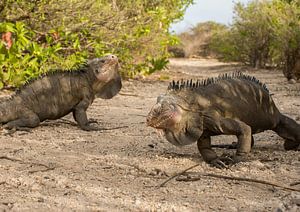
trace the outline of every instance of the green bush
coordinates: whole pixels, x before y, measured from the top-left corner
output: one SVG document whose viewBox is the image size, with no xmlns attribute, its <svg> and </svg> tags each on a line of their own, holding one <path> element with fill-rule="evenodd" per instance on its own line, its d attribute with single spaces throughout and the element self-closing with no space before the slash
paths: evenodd
<svg viewBox="0 0 300 212">
<path fill-rule="evenodd" d="M 235 7 L 235 15 L 232 26 L 225 28 L 221 28 L 213 33 L 209 45 L 211 50 L 216 52 L 217 57 L 227 61 L 237 61 L 242 62 L 256 68 L 263 68 L 269 66 L 281 68 L 287 79 L 300 78 L 300 10 L 299 1 L 295 0 L 286 1 L 284 0 L 275 0 L 271 1 L 253 1 L 245 5 L 238 2 Z"/>
<path fill-rule="evenodd" d="M 63 67 L 73 67 L 77 64 L 83 62 L 85 57 L 84 53 L 74 53 L 67 56 L 66 60 L 60 57 L 60 53 L 62 49 L 60 43 L 49 45 L 38 44 L 37 42 L 31 40 L 31 38 L 35 36 L 34 32 L 28 30 L 24 23 L 20 22 L 16 22 L 15 24 L 9 23 L 0 23 L 0 32 L 10 32 L 14 35 L 14 39 L 13 44 L 8 50 L 3 42 L 0 43 L 0 88 L 4 86 L 19 86 L 31 78 L 35 78 L 39 75 L 51 69 L 51 66 L 55 67 L 57 64 L 67 62 Z"/>
<path fill-rule="evenodd" d="M 283 72 L 287 79 L 300 78 L 300 70 L 296 64 L 300 62 L 300 8 L 299 1 L 295 0 L 291 1 L 274 0 L 271 4 L 269 14 L 271 18 L 271 25 L 274 31 L 275 37 L 274 35 L 273 49 L 273 53 L 272 58 L 283 70 Z"/>
<path fill-rule="evenodd" d="M 186 32 L 180 34 L 179 36 L 181 44 L 177 46 L 183 49 L 185 57 L 197 56 L 202 57 L 212 57 L 216 56 L 216 51 L 210 46 L 213 42 L 212 39 L 214 38 L 213 34 L 220 32 L 224 32 L 227 28 L 225 25 L 213 22 L 214 21 L 210 21 L 206 22 L 200 23 L 198 25 Z"/>
<path fill-rule="evenodd" d="M 3 86 L 18 86 L 27 80 L 47 71 L 52 68 L 70 69 L 88 58 L 97 57 L 112 53 L 118 56 L 122 65 L 122 74 L 126 77 L 131 77 L 137 74 L 149 74 L 166 66 L 168 56 L 167 47 L 174 44 L 177 40 L 169 34 L 168 28 L 172 22 L 182 17 L 187 6 L 192 3 L 192 0 L 118 0 L 111 1 L 89 0 L 58 0 L 54 1 L 50 0 L 29 1 L 25 0 L 2 0 L 0 4 L 0 33 L 12 32 L 13 44 L 11 48 L 7 49 L 4 41 L 0 42 L 0 80 Z"/>
</svg>

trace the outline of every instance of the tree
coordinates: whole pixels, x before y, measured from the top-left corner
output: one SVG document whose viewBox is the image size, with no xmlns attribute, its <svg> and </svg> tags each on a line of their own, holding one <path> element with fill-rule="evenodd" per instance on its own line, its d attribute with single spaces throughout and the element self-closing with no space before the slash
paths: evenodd
<svg viewBox="0 0 300 212">
<path fill-rule="evenodd" d="M 132 76 L 138 73 L 147 74 L 164 67 L 167 61 L 167 46 L 177 41 L 168 32 L 169 25 L 174 21 L 182 17 L 187 6 L 192 3 L 192 0 L 114 0 L 110 1 L 104 0 L 2 0 L 0 4 L 0 33 L 12 32 L 13 45 L 9 50 L 5 48 L 5 42 L 0 42 L 0 77 L 5 84 L 19 85 L 28 79 L 47 71 L 49 67 L 72 68 L 89 57 L 96 57 L 111 53 L 116 54 L 120 59 L 124 76 Z M 9 77 L 3 76 L 10 72 Z M 27 60 L 25 64 L 21 61 Z"/>
<path fill-rule="evenodd" d="M 285 1 L 281 1 L 277 0 L 272 2 L 272 6 L 269 13 L 272 18 L 271 26 L 273 27 L 275 34 L 274 46 L 275 52 L 274 58 L 276 59 L 278 64 L 282 66 L 284 74 L 288 80 L 300 78 L 300 71 L 299 67 L 300 53 L 300 9 L 298 1 L 291 1 L 287 4 Z"/>
<path fill-rule="evenodd" d="M 210 45 L 218 54 L 222 59 L 234 61 L 239 61 L 257 68 L 269 66 L 274 66 L 282 68 L 284 74 L 288 80 L 300 78 L 300 0 L 284 1 L 286 0 L 260 1 L 256 0 L 244 5 L 238 2 L 235 6 L 235 15 L 233 23 L 229 28 L 216 31 L 211 41 Z"/>
<path fill-rule="evenodd" d="M 268 62 L 270 51 L 270 47 L 274 34 L 273 30 L 269 23 L 269 18 L 268 13 L 269 3 L 264 1 L 253 1 L 246 5 L 239 3 L 235 4 L 235 12 L 236 14 L 233 21 L 232 29 L 234 36 L 234 44 L 241 54 L 241 59 L 245 61 L 242 61 L 248 63 L 253 67 L 258 68 L 266 67 L 265 66 Z"/>
</svg>

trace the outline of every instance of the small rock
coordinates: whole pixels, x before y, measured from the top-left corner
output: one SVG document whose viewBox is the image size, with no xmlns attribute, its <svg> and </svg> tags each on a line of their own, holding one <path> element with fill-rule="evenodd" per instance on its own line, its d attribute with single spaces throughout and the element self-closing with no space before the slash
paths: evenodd
<svg viewBox="0 0 300 212">
<path fill-rule="evenodd" d="M 292 203 L 298 205 L 296 206 L 300 206 L 300 198 L 296 198 L 291 200 Z"/>
<path fill-rule="evenodd" d="M 45 201 L 44 198 L 40 197 L 38 197 L 37 200 L 39 202 L 44 202 Z"/>
<path fill-rule="evenodd" d="M 297 81 L 295 79 L 291 79 L 287 82 L 290 84 L 295 84 Z"/>
</svg>

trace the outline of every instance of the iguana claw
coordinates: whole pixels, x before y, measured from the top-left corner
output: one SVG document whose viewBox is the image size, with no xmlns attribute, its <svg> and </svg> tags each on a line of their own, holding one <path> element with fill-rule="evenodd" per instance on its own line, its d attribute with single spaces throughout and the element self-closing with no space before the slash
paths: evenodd
<svg viewBox="0 0 300 212">
<path fill-rule="evenodd" d="M 211 165 L 217 168 L 221 168 L 220 169 L 224 168 L 228 169 L 230 165 L 234 164 L 235 163 L 237 162 L 229 155 L 223 155 L 211 161 L 210 162 Z"/>
</svg>

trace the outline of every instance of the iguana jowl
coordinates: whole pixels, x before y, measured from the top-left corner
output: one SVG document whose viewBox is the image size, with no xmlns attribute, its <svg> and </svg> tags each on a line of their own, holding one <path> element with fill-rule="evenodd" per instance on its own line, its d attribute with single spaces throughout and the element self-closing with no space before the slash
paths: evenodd
<svg viewBox="0 0 300 212">
<path fill-rule="evenodd" d="M 92 103 L 96 96 L 105 99 L 109 99 L 116 95 L 122 87 L 121 78 L 118 72 L 119 67 L 118 58 L 112 54 L 104 57 L 90 60 L 75 71 L 58 71 L 39 78 L 27 84 L 20 89 L 7 100 L 0 101 L 0 123 L 4 124 L 3 127 L 7 129 L 20 129 L 26 127 L 32 128 L 38 126 L 39 123 L 47 119 L 57 119 L 66 115 L 71 112 L 79 127 L 84 130 L 95 130 L 98 129 L 89 124 L 87 117 L 86 110 Z"/>
<path fill-rule="evenodd" d="M 157 102 L 152 108 L 147 117 L 147 124 L 152 127 L 163 130 L 166 138 L 170 142 L 175 145 L 186 145 L 197 141 L 199 151 L 205 161 L 219 167 L 224 167 L 229 158 L 218 157 L 211 147 L 211 136 L 219 135 L 223 134 L 228 135 L 236 135 L 238 139 L 237 146 L 237 151 L 235 157 L 236 161 L 243 159 L 245 155 L 251 151 L 252 135 L 267 130 L 273 130 L 280 136 L 285 139 L 284 146 L 286 150 L 297 150 L 300 145 L 300 125 L 292 119 L 280 113 L 273 101 L 266 86 L 253 77 L 237 72 L 231 74 L 225 74 L 216 78 L 210 78 L 203 81 L 192 82 L 192 80 L 184 82 L 170 83 L 166 94 L 158 97 Z"/>
</svg>

